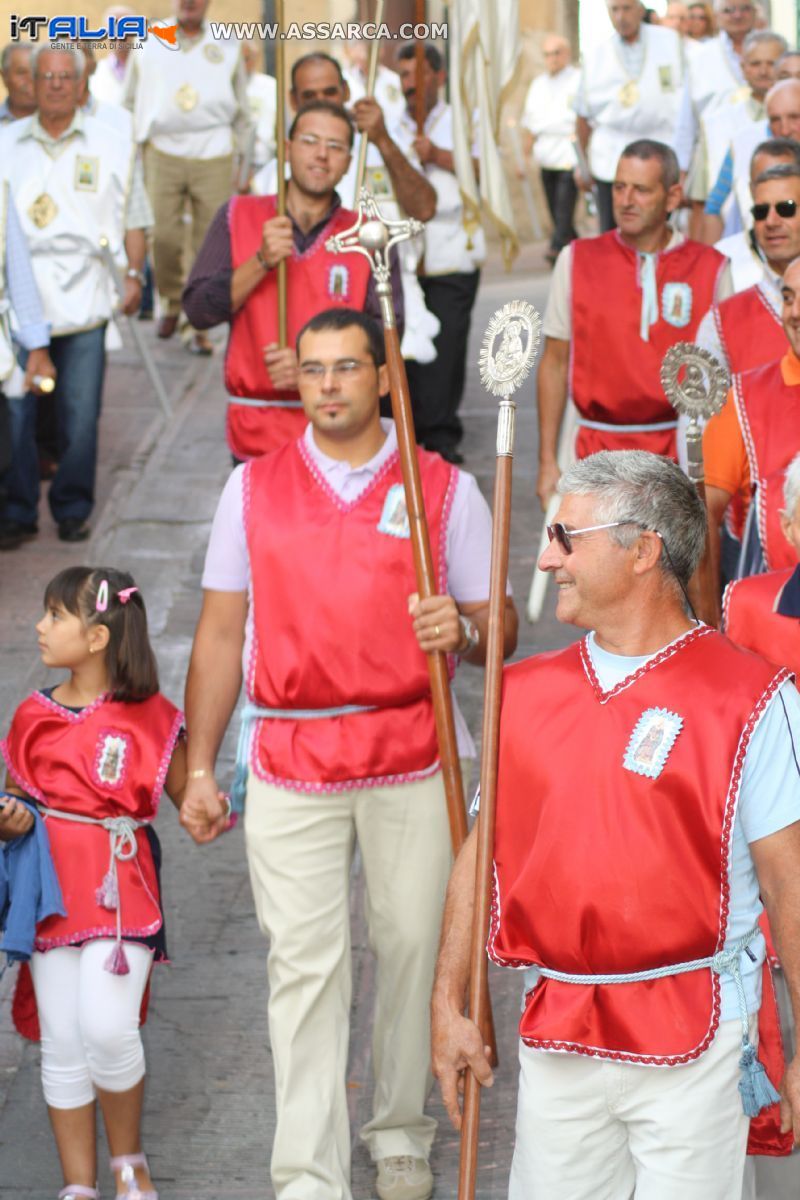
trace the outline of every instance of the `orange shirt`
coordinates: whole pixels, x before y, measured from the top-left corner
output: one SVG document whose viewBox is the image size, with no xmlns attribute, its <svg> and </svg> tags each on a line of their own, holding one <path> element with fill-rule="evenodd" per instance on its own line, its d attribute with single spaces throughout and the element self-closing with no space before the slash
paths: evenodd
<svg viewBox="0 0 800 1200">
<path fill-rule="evenodd" d="M 703 451 L 706 485 L 721 489 L 730 495 L 741 494 L 746 510 L 750 501 L 750 470 L 741 429 L 731 390 L 721 411 L 708 421 L 703 433 Z M 781 370 L 783 381 L 787 386 L 800 385 L 800 360 L 790 349 L 781 361 Z"/>
</svg>

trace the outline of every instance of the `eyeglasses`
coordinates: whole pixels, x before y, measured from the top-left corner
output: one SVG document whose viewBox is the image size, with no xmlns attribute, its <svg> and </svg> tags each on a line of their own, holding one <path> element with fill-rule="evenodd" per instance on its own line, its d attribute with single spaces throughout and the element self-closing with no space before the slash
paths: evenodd
<svg viewBox="0 0 800 1200">
<path fill-rule="evenodd" d="M 314 362 L 301 364 L 299 368 L 299 373 L 302 378 L 311 381 L 321 381 L 329 370 L 335 378 L 341 380 L 353 375 L 363 367 L 373 365 L 372 363 L 361 360 L 345 359 L 329 365 Z"/>
<path fill-rule="evenodd" d="M 564 524 L 559 522 L 545 526 L 549 542 L 555 540 L 566 555 L 573 553 L 572 539 L 592 532 L 628 525 L 638 525 L 638 522 L 627 520 L 619 520 L 611 523 L 607 523 L 575 530 L 568 530 Z"/>
<path fill-rule="evenodd" d="M 798 205 L 795 200 L 782 200 L 773 204 L 767 203 L 756 203 L 751 206 L 751 211 L 754 221 L 759 222 L 764 221 L 768 216 L 771 209 L 774 208 L 777 215 L 783 218 L 790 218 L 796 215 Z"/>
<path fill-rule="evenodd" d="M 55 81 L 62 83 L 79 78 L 75 72 L 57 72 L 47 71 L 36 76 L 48 83 Z"/>
<path fill-rule="evenodd" d="M 316 135 L 302 133 L 304 134 L 297 134 L 294 140 L 299 141 L 305 148 L 313 149 L 323 144 L 330 154 L 350 154 L 350 146 L 344 143 L 334 140 L 322 139 Z"/>
<path fill-rule="evenodd" d="M 733 5 L 724 7 L 720 10 L 722 14 L 726 16 L 745 15 L 752 13 L 755 7 L 751 4 L 743 4 L 741 5 Z"/>
</svg>

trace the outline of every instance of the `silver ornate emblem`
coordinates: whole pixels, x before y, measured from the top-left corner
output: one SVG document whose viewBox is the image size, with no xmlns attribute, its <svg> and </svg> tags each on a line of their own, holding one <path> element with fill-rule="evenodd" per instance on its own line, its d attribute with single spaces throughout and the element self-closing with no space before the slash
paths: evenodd
<svg viewBox="0 0 800 1200">
<path fill-rule="evenodd" d="M 660 375 L 661 383 L 668 400 L 678 412 L 687 416 L 693 421 L 711 416 L 722 408 L 729 388 L 729 378 L 726 371 L 711 353 L 690 342 L 677 342 L 669 349 L 663 359 Z"/>
<path fill-rule="evenodd" d="M 535 308 L 526 301 L 516 300 L 506 304 L 494 314 L 486 330 L 479 358 L 480 371 L 482 383 L 491 394 L 507 397 L 517 390 L 530 371 L 537 353 L 541 334 L 541 319 Z"/>
</svg>

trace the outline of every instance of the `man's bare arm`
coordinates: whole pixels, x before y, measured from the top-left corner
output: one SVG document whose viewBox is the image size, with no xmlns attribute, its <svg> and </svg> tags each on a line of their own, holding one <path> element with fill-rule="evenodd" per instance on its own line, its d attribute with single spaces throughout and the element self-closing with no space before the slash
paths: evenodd
<svg viewBox="0 0 800 1200">
<path fill-rule="evenodd" d="M 537 485 L 537 493 L 544 509 L 555 490 L 560 473 L 557 461 L 558 439 L 567 399 L 570 343 L 566 340 L 547 337 L 539 368 L 537 387 L 537 397 L 539 432 L 539 471 Z"/>
<path fill-rule="evenodd" d="M 772 835 L 751 843 L 750 847 L 771 929 L 790 996 L 795 1025 L 800 1027 L 800 820 Z M 796 1055 L 788 1065 L 781 1087 L 781 1118 L 783 1132 L 793 1131 L 795 1145 L 800 1144 L 800 1058 Z"/>
</svg>

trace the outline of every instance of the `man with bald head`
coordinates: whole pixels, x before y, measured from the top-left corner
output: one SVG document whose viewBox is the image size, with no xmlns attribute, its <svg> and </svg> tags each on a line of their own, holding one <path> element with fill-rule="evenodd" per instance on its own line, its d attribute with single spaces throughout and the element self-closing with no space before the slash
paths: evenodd
<svg viewBox="0 0 800 1200">
<path fill-rule="evenodd" d="M 6 98 L 0 106 L 0 124 L 4 125 L 31 115 L 36 108 L 31 67 L 31 46 L 12 43 L 5 46 L 0 57 L 0 73 L 7 92 Z"/>
<path fill-rule="evenodd" d="M 619 158 L 626 145 L 636 139 L 645 138 L 672 145 L 684 79 L 684 59 L 680 37 L 672 30 L 644 23 L 644 9 L 639 0 L 607 0 L 608 15 L 614 28 L 613 36 L 585 56 L 575 105 L 578 139 L 588 157 L 592 180 L 582 179 L 583 187 L 596 186 L 601 229 L 606 232 L 615 226 L 612 200 L 612 183 Z"/>
<path fill-rule="evenodd" d="M 553 224 L 547 261 L 553 264 L 560 250 L 577 236 L 573 222 L 577 191 L 574 178 L 575 158 L 572 140 L 575 129 L 575 115 L 573 104 L 581 72 L 571 64 L 571 52 L 568 39 L 551 33 L 545 39 L 542 47 L 546 71 L 533 80 L 528 90 L 521 122 L 526 140 L 524 151 L 526 159 L 533 145 L 534 158 L 540 167 L 542 182 Z"/>
</svg>

